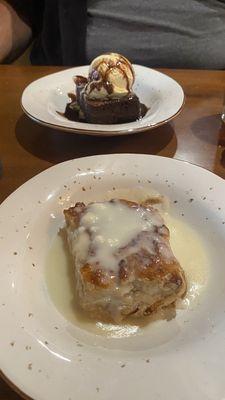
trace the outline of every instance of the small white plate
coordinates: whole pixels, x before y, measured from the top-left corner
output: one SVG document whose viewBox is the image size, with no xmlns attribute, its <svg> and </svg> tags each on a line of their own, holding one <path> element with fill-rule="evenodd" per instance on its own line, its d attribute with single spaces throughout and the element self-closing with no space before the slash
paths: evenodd
<svg viewBox="0 0 225 400">
<path fill-rule="evenodd" d="M 134 91 L 138 96 L 141 102 L 145 104 L 149 109 L 145 117 L 138 121 L 129 123 L 109 125 L 100 125 L 71 121 L 58 114 L 58 112 L 64 112 L 69 99 L 67 94 L 74 91 L 74 83 L 72 79 L 75 75 L 88 76 L 88 66 L 77 67 L 49 75 L 35 81 L 28 86 L 23 92 L 21 102 L 24 112 L 38 123 L 54 127 L 56 129 L 83 134 L 109 136 L 116 135 L 130 134 L 151 129 L 167 122 L 176 116 L 181 110 L 184 103 L 184 94 L 180 85 L 174 80 L 166 75 L 154 70 L 138 65 L 134 65 L 136 78 L 134 86 Z"/>
<path fill-rule="evenodd" d="M 25 394 L 37 400 L 73 400 L 77 399 L 94 400 L 178 399 L 187 400 L 223 399 L 225 391 L 224 371 L 225 367 L 225 226 L 225 183 L 221 178 L 199 167 L 173 159 L 135 154 L 117 154 L 76 159 L 57 165 L 41 173 L 23 185 L 5 200 L 0 207 L 0 243 L 1 265 L 0 294 L 0 367 L 4 375 Z M 52 242 L 63 223 L 62 210 L 77 201 L 88 201 L 101 198 L 108 190 L 128 188 L 132 190 L 141 187 L 147 189 L 152 187 L 170 198 L 172 215 L 187 222 L 204 240 L 211 268 L 207 285 L 197 304 L 193 307 L 179 311 L 173 320 L 154 323 L 141 333 L 130 337 L 110 338 L 99 336 L 79 325 L 72 324 L 57 310 L 50 297 L 46 282 L 46 258 Z"/>
</svg>

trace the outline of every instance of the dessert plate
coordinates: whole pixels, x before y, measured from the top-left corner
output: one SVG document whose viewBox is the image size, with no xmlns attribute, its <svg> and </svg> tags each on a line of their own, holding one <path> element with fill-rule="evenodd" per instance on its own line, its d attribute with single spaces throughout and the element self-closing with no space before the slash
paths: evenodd
<svg viewBox="0 0 225 400">
<path fill-rule="evenodd" d="M 224 265 L 225 253 L 225 183 L 221 178 L 199 167 L 173 159 L 135 154 L 113 154 L 115 155 L 96 156 L 72 160 L 55 166 L 34 177 L 9 196 L 0 206 L 0 241 L 1 263 L 0 298 L 0 341 L 1 345 L 0 366 L 2 373 L 20 393 L 37 400 L 76 400 L 150 399 L 214 400 L 224 398 L 225 388 L 224 372 L 225 366 L 225 273 Z M 133 189 L 148 190 L 152 187 L 170 199 L 171 213 L 174 217 L 186 222 L 205 244 L 205 255 L 210 267 L 207 280 L 197 302 L 184 309 L 179 309 L 175 318 L 169 321 L 156 321 L 137 331 L 135 327 L 117 329 L 117 336 L 112 330 L 116 328 L 111 326 L 111 335 L 102 335 L 92 330 L 90 325 L 82 324 L 79 319 L 74 324 L 57 308 L 52 300 L 46 278 L 49 251 L 63 221 L 62 210 L 77 201 L 101 200 L 107 193 L 127 189 L 132 197 Z M 57 285 L 58 296 L 62 299 L 67 296 L 62 278 Z M 184 243 L 190 253 L 190 241 L 195 239 L 185 236 Z M 51 270 L 56 274 L 57 254 Z"/>
<path fill-rule="evenodd" d="M 76 75 L 88 76 L 88 66 L 77 67 L 52 74 L 39 79 L 30 84 L 23 92 L 21 102 L 24 112 L 38 123 L 53 127 L 53 128 L 71 132 L 83 134 L 108 136 L 130 134 L 151 129 L 167 122 L 176 116 L 181 110 L 184 103 L 184 94 L 180 85 L 170 77 L 155 70 L 138 65 L 134 65 L 135 75 L 134 91 L 138 96 L 141 102 L 145 104 L 149 109 L 146 115 L 140 120 L 129 123 L 109 125 L 104 125 L 70 121 L 58 113 L 64 113 L 66 105 L 69 102 L 68 93 L 73 92 L 75 86 L 72 78 Z"/>
</svg>

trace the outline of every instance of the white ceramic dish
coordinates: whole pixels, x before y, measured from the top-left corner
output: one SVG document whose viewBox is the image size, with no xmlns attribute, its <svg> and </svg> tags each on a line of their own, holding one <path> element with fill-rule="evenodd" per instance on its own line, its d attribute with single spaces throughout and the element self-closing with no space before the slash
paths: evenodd
<svg viewBox="0 0 225 400">
<path fill-rule="evenodd" d="M 86 123 L 70 121 L 57 113 L 57 111 L 63 113 L 69 100 L 67 94 L 74 91 L 74 83 L 72 79 L 75 75 L 88 76 L 88 66 L 76 67 L 46 76 L 31 83 L 23 92 L 21 102 L 24 112 L 38 123 L 54 127 L 54 128 L 76 133 L 107 136 L 129 134 L 150 129 L 166 123 L 177 115 L 181 110 L 184 103 L 184 94 L 180 85 L 170 77 L 157 71 L 138 65 L 134 65 L 136 77 L 134 88 L 135 93 L 139 96 L 141 102 L 145 104 L 149 109 L 145 117 L 139 121 L 130 123 L 110 125 L 98 125 Z"/>
<path fill-rule="evenodd" d="M 4 201 L 0 207 L 0 242 L 1 264 L 0 297 L 0 341 L 1 345 L 0 366 L 3 374 L 25 394 L 37 400 L 62 399 L 108 400 L 117 399 L 177 399 L 188 400 L 223 399 L 225 390 L 224 372 L 225 366 L 225 271 L 224 265 L 225 253 L 225 185 L 222 179 L 204 169 L 176 160 L 154 156 L 121 154 L 97 156 L 72 160 L 55 166 L 38 175 L 23 185 Z M 180 310 L 174 320 L 156 322 L 140 335 L 114 339 L 96 335 L 69 322 L 56 308 L 50 298 L 45 279 L 46 257 L 52 241 L 63 222 L 62 210 L 77 201 L 88 201 L 101 198 L 102 194 L 112 189 L 141 187 L 149 188 L 149 184 L 171 199 L 171 214 L 188 222 L 201 236 L 205 242 L 212 272 L 204 294 L 193 309 Z"/>
</svg>

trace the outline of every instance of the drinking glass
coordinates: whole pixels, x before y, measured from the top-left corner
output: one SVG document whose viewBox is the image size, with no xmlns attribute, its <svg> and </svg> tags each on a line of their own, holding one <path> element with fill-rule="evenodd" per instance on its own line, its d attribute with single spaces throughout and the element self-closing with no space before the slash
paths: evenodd
<svg viewBox="0 0 225 400">
<path fill-rule="evenodd" d="M 223 105 L 221 117 L 223 122 L 225 123 L 225 89 L 224 92 Z"/>
</svg>

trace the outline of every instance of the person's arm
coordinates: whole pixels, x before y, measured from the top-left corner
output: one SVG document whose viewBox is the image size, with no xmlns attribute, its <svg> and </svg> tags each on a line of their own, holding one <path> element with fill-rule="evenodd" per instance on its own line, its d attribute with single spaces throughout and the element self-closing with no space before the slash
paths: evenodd
<svg viewBox="0 0 225 400">
<path fill-rule="evenodd" d="M 31 40 L 32 36 L 32 31 L 30 26 L 25 22 L 21 18 L 13 8 L 13 7 L 6 2 L 7 1 L 0 0 L 0 63 L 12 60 L 18 57 L 26 48 L 29 44 Z"/>
</svg>

